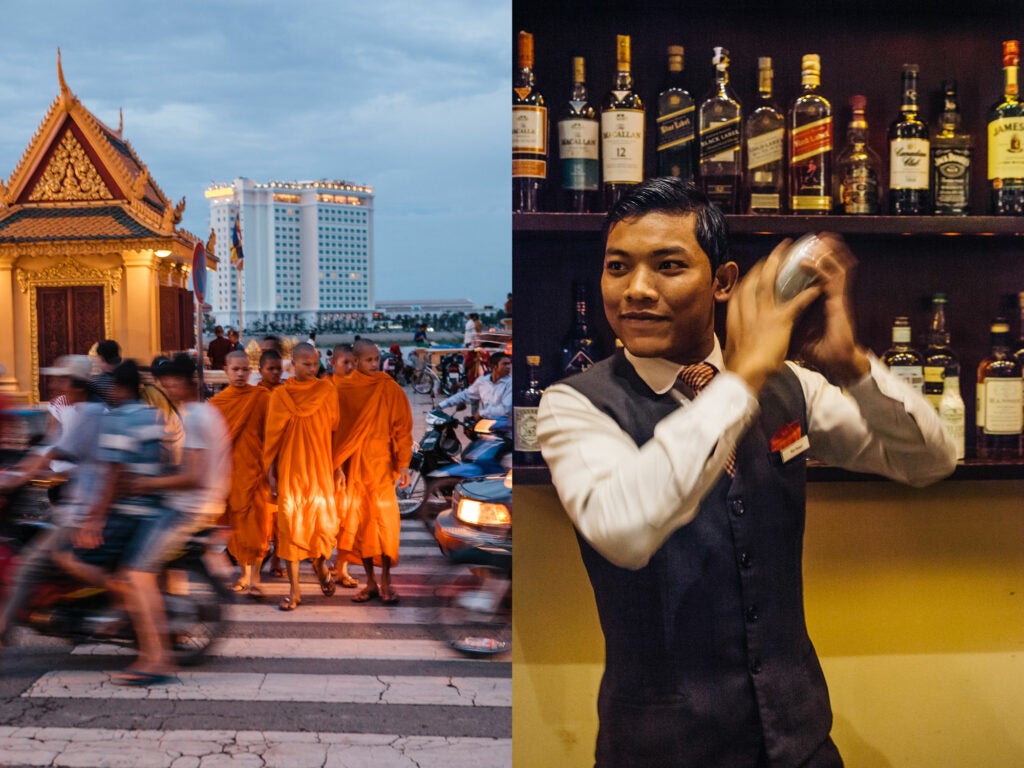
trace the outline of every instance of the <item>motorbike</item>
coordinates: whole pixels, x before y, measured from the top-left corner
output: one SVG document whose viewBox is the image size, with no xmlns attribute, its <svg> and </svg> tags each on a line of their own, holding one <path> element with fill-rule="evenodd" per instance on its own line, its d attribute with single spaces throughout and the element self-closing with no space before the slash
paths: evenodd
<svg viewBox="0 0 1024 768">
<path fill-rule="evenodd" d="M 410 466 L 411 474 L 409 486 L 399 490 L 399 506 L 404 515 L 420 517 L 429 532 L 433 530 L 433 523 L 438 514 L 451 503 L 452 490 L 463 479 L 505 473 L 511 466 L 513 438 L 510 418 L 465 420 L 461 423 L 470 441 L 463 447 L 457 431 L 460 421 L 454 416 L 436 407 L 427 414 L 428 431 L 413 454 Z"/>
<path fill-rule="evenodd" d="M 126 611 L 118 606 L 108 590 L 79 582 L 52 563 L 42 563 L 25 599 L 14 617 L 13 625 L 24 627 L 43 635 L 64 638 L 77 644 L 102 642 L 135 647 L 136 639 Z M 160 576 L 174 658 L 177 665 L 188 666 L 199 664 L 224 631 L 226 623 L 225 605 L 234 599 L 226 584 L 207 569 L 204 556 L 217 529 L 210 528 L 191 535 L 178 556 L 168 562 Z M 47 489 L 30 482 L 0 498 L 0 593 L 8 600 L 23 557 L 31 542 L 53 530 L 55 525 L 49 520 Z"/>
</svg>

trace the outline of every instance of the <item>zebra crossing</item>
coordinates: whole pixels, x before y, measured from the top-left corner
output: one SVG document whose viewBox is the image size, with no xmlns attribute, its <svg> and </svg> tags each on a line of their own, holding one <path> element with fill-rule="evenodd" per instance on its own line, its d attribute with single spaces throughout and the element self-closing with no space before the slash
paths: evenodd
<svg viewBox="0 0 1024 768">
<path fill-rule="evenodd" d="M 323 597 L 310 567 L 302 566 L 303 604 L 291 613 L 276 610 L 276 601 L 287 593 L 286 580 L 264 577 L 265 602 L 244 599 L 229 607 L 227 632 L 201 666 L 182 670 L 171 685 L 131 689 L 112 684 L 112 674 L 124 667 L 132 652 L 107 645 L 69 646 L 27 633 L 18 636 L 14 647 L 4 649 L 0 679 L 0 766 L 73 766 L 189 768 L 335 766 L 484 768 L 511 766 L 511 654 L 469 657 L 453 649 L 449 642 L 469 632 L 510 638 L 507 619 L 479 623 L 451 599 L 471 578 L 466 568 L 448 563 L 419 521 L 402 521 L 401 559 L 392 576 L 402 602 L 396 606 L 351 603 L 353 591 L 340 588 L 332 598 Z"/>
</svg>

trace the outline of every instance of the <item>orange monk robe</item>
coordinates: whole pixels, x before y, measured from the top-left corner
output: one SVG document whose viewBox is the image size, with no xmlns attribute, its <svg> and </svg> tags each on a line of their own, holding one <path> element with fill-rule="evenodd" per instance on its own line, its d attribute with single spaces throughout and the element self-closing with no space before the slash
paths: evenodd
<svg viewBox="0 0 1024 768">
<path fill-rule="evenodd" d="M 400 470 L 409 466 L 412 454 L 412 414 L 406 395 L 390 376 L 380 371 L 369 375 L 356 371 L 345 378 L 333 377 L 341 409 L 341 422 L 335 439 L 334 462 L 344 468 L 346 476 L 346 508 L 338 543 L 339 552 L 350 553 L 354 561 L 371 558 L 380 566 L 382 554 L 388 556 L 394 565 L 398 561 L 400 517 L 394 483 Z"/>
<path fill-rule="evenodd" d="M 269 490 L 262 461 L 265 424 L 270 392 L 262 387 L 248 385 L 243 388 L 228 386 L 208 401 L 220 410 L 227 424 L 232 443 L 232 471 L 231 486 L 227 502 L 227 524 L 232 528 L 227 549 L 238 562 L 247 564 L 261 560 L 268 550 L 273 527 L 273 518 L 269 503 Z"/>
<path fill-rule="evenodd" d="M 339 411 L 336 391 L 329 381 L 317 379 L 301 382 L 291 378 L 271 392 L 267 416 L 263 458 L 264 469 L 268 469 L 276 460 L 277 482 L 276 546 L 278 556 L 289 561 L 331 556 L 336 541 L 339 525 L 335 501 L 334 463 L 332 453 L 332 436 L 338 424 Z"/>
</svg>

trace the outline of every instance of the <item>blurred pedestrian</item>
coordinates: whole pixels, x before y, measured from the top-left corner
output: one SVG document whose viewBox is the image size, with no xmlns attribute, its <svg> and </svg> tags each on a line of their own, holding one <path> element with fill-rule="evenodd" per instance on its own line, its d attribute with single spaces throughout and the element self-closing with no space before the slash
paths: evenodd
<svg viewBox="0 0 1024 768">
<path fill-rule="evenodd" d="M 410 481 L 409 465 L 412 454 L 412 417 L 408 399 L 403 391 L 391 377 L 379 370 L 379 350 L 373 342 L 364 339 L 354 344 L 355 370 L 350 376 L 336 381 L 341 409 L 341 420 L 335 440 L 334 461 L 345 471 L 347 495 L 346 518 L 342 523 L 338 557 L 350 557 L 363 564 L 366 574 L 366 586 L 351 599 L 355 602 L 365 602 L 378 597 L 384 604 L 396 604 L 400 598 L 391 583 L 391 567 L 398 562 L 400 517 L 395 487 L 406 487 Z M 374 566 L 382 568 L 379 585 L 374 574 Z"/>
<path fill-rule="evenodd" d="M 230 489 L 227 501 L 226 521 L 231 530 L 227 548 L 241 567 L 241 575 L 232 588 L 237 592 L 247 592 L 254 597 L 261 597 L 260 582 L 260 566 L 269 549 L 273 522 L 268 506 L 269 490 L 265 473 L 261 467 L 266 416 L 270 393 L 264 388 L 248 384 L 249 360 L 245 352 L 233 351 L 227 355 L 225 369 L 229 385 L 210 400 L 210 404 L 218 408 L 224 417 L 232 444 Z"/>
<path fill-rule="evenodd" d="M 226 332 L 228 339 L 232 346 L 230 351 L 244 351 L 244 347 L 240 341 L 239 332 L 232 328 L 228 328 Z"/>
<path fill-rule="evenodd" d="M 223 370 L 225 363 L 227 354 L 232 350 L 232 344 L 230 340 L 224 336 L 224 330 L 222 326 L 218 325 L 214 329 L 215 338 L 211 340 L 207 348 L 207 353 L 210 360 L 210 366 L 212 370 Z"/>
<path fill-rule="evenodd" d="M 95 351 L 98 358 L 98 371 L 90 378 L 90 388 L 93 394 L 104 402 L 109 407 L 114 407 L 113 386 L 113 379 L 112 372 L 121 363 L 120 348 L 117 342 L 111 339 L 103 339 L 96 344 Z"/>
<path fill-rule="evenodd" d="M 334 548 L 339 523 L 335 503 L 336 485 L 343 477 L 335 472 L 332 451 L 333 434 L 338 424 L 338 397 L 330 381 L 315 378 L 320 358 L 309 344 L 299 343 L 291 350 L 294 376 L 272 392 L 268 408 L 263 458 L 272 496 L 276 495 L 278 504 L 275 526 L 278 554 L 286 564 L 291 592 L 277 606 L 284 611 L 292 611 L 301 604 L 299 569 L 301 559 L 311 559 L 323 593 L 328 596 L 335 592 L 334 574 L 324 565 Z"/>
</svg>

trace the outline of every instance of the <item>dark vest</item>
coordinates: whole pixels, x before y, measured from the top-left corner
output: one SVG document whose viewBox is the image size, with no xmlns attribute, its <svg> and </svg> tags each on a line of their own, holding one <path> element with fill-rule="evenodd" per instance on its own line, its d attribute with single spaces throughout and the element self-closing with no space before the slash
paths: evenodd
<svg viewBox="0 0 1024 768">
<path fill-rule="evenodd" d="M 694 520 L 673 533 L 645 567 L 635 571 L 614 566 L 578 536 L 583 559 L 593 587 L 606 645 L 606 664 L 598 701 L 600 724 L 596 761 L 601 768 L 683 766 L 718 768 L 762 765 L 799 766 L 829 739 L 832 717 L 824 677 L 806 630 L 803 608 L 801 560 L 805 513 L 805 455 L 782 464 L 769 455 L 769 440 L 782 426 L 798 420 L 807 434 L 803 392 L 796 376 L 787 368 L 767 382 L 760 396 L 760 414 L 737 446 L 736 478 L 724 474 L 702 502 Z M 680 407 L 670 394 L 657 395 L 641 380 L 622 352 L 565 381 L 613 419 L 640 445 L 647 443 L 659 421 Z"/>
</svg>

